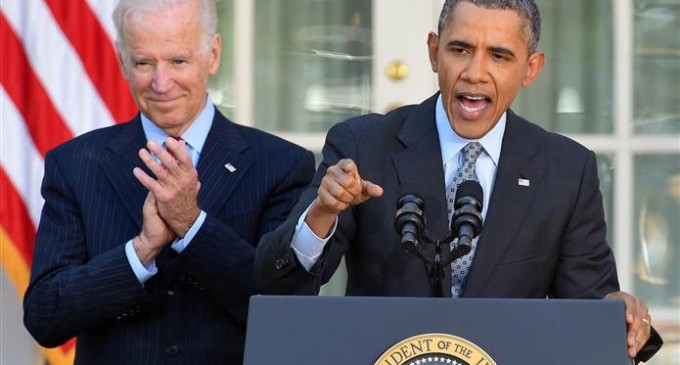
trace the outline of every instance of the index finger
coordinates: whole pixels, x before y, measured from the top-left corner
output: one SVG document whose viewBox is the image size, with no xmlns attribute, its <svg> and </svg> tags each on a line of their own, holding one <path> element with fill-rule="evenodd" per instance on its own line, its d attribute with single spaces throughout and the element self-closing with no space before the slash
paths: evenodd
<svg viewBox="0 0 680 365">
<path fill-rule="evenodd" d="M 340 159 L 337 164 L 340 169 L 345 172 L 352 176 L 354 178 L 358 178 L 359 174 L 358 173 L 358 169 L 354 161 L 350 159 Z"/>
<path fill-rule="evenodd" d="M 180 166 L 193 166 L 193 162 L 187 150 L 186 145 L 187 147 L 186 141 L 182 140 L 176 140 L 170 136 L 165 143 L 169 153 L 179 162 Z"/>
<path fill-rule="evenodd" d="M 150 153 L 157 158 L 161 165 L 163 165 L 166 169 L 176 165 L 176 161 L 175 157 L 159 144 L 152 140 L 147 141 L 147 148 Z"/>
</svg>

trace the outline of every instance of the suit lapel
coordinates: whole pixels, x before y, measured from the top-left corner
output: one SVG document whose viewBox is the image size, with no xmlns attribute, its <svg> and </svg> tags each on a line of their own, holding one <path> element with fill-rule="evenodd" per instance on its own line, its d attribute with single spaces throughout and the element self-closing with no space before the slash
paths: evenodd
<svg viewBox="0 0 680 365">
<path fill-rule="evenodd" d="M 443 165 L 439 140 L 435 119 L 435 107 L 438 93 L 418 106 L 407 118 L 397 136 L 405 148 L 391 156 L 401 190 L 396 198 L 408 193 L 415 194 L 424 199 L 424 212 L 428 236 L 434 239 L 443 238 L 448 232 L 448 222 Z M 450 270 L 445 270 L 444 288 L 450 287 Z M 431 256 L 434 251 L 429 246 L 426 255 Z"/>
<path fill-rule="evenodd" d="M 110 140 L 107 146 L 109 153 L 100 162 L 100 167 L 111 183 L 112 187 L 118 195 L 121 201 L 140 228 L 142 225 L 142 206 L 147 194 L 147 190 L 142 184 L 137 181 L 132 172 L 135 167 L 142 167 L 149 174 L 151 174 L 138 156 L 138 151 L 145 146 L 146 140 L 138 113 L 136 118 L 120 127 L 120 132 Z"/>
<path fill-rule="evenodd" d="M 200 207 L 208 213 L 214 213 L 221 208 L 239 181 L 247 172 L 253 162 L 246 143 L 236 125 L 224 117 L 220 112 L 216 110 L 214 120 L 204 146 L 197 168 L 201 187 L 198 198 Z"/>
<path fill-rule="evenodd" d="M 508 120 L 502 144 L 501 155 L 491 198 L 491 202 L 478 244 L 470 275 L 465 289 L 464 296 L 475 296 L 481 291 L 493 270 L 514 238 L 530 206 L 536 190 L 541 184 L 545 170 L 545 162 L 534 139 L 528 137 L 527 122 L 516 116 L 510 109 L 507 114 Z M 531 182 L 526 187 L 526 181 Z"/>
</svg>

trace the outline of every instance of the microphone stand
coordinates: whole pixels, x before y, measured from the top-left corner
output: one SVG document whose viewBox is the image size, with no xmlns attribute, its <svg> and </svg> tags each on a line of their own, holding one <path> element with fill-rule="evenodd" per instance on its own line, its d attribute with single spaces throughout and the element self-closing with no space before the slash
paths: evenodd
<svg viewBox="0 0 680 365">
<path fill-rule="evenodd" d="M 431 258 L 424 255 L 422 249 L 418 248 L 415 253 L 419 257 L 424 261 L 428 272 L 433 297 L 444 297 L 443 280 L 445 276 L 444 267 L 448 267 L 452 262 L 470 252 L 470 246 L 461 246 L 457 244 L 451 251 L 450 247 L 451 243 L 457 237 L 450 231 L 447 237 L 439 239 L 433 239 L 425 234 L 420 235 L 417 240 L 423 244 L 434 245 L 434 254 Z"/>
<path fill-rule="evenodd" d="M 408 252 L 422 259 L 428 273 L 433 297 L 444 297 L 444 290 L 442 286 L 445 275 L 444 266 L 448 267 L 452 262 L 470 252 L 472 241 L 481 231 L 482 220 L 481 213 L 482 207 L 481 203 L 482 189 L 478 182 L 471 180 L 461 183 L 462 190 L 473 195 L 456 198 L 456 211 L 452 216 L 447 236 L 443 238 L 433 239 L 425 233 L 425 220 L 423 214 L 423 199 L 410 194 L 401 197 L 397 203 L 397 210 L 395 218 L 395 229 L 401 236 L 401 247 Z M 434 255 L 430 257 L 426 256 L 423 249 L 423 245 L 434 245 Z M 457 237 L 458 239 L 451 250 L 451 244 Z"/>
</svg>

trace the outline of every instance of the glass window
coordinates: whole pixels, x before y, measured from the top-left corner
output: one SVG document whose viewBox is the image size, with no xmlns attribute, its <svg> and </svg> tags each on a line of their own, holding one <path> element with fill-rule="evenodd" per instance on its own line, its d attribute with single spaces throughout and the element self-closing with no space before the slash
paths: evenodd
<svg viewBox="0 0 680 365">
<path fill-rule="evenodd" d="M 653 358 L 650 364 L 680 364 L 680 299 L 680 225 L 680 154 L 666 154 L 664 155 L 636 155 L 635 160 L 635 170 L 634 191 L 640 192 L 634 196 L 634 211 L 633 224 L 635 251 L 635 294 L 643 298 L 648 306 L 656 308 L 653 312 L 655 325 L 664 338 L 665 343 L 660 353 Z"/>
<path fill-rule="evenodd" d="M 522 90 L 512 107 L 519 114 L 552 131 L 563 133 L 613 133 L 613 42 L 611 1 L 575 0 L 571 1 L 555 0 L 537 0 L 543 22 L 543 26 L 539 49 L 546 53 L 546 66 L 538 79 L 530 88 Z"/>
<path fill-rule="evenodd" d="M 636 292 L 653 305 L 669 305 L 680 306 L 680 236 L 680 155 L 638 155 L 635 159 L 635 191 L 641 192 L 635 196 L 634 234 L 636 246 Z"/>
<path fill-rule="evenodd" d="M 636 136 L 651 135 L 675 136 L 677 142 L 666 154 L 649 154 L 639 150 L 634 159 L 634 213 L 633 222 L 634 267 L 630 268 L 634 273 L 635 294 L 641 296 L 650 306 L 654 306 L 655 323 L 665 340 L 665 346 L 649 364 L 680 364 L 680 264 L 680 173 L 680 71 L 680 0 L 634 0 L 633 67 L 633 123 L 632 130 Z"/>
<path fill-rule="evenodd" d="M 214 103 L 227 117 L 233 120 L 235 112 L 234 97 L 234 60 L 235 62 L 234 51 L 235 38 L 234 31 L 234 0 L 217 0 L 216 4 L 218 16 L 218 33 L 220 34 L 222 47 L 220 68 L 217 74 L 210 78 L 209 85 L 210 94 Z"/>
<path fill-rule="evenodd" d="M 371 72 L 372 62 L 371 1 L 359 0 L 255 0 L 255 55 L 254 96 L 257 104 L 254 113 L 256 126 L 268 130 L 299 132 L 325 132 L 334 124 L 350 117 L 368 112 L 371 106 Z M 260 103 L 267 107 L 257 107 Z"/>
<path fill-rule="evenodd" d="M 635 121 L 634 129 L 636 133 L 647 134 L 680 133 L 680 64 L 680 0 L 652 1 L 635 0 L 635 5 L 634 86 L 634 115 Z"/>
<path fill-rule="evenodd" d="M 614 159 L 613 155 L 605 154 L 597 154 L 598 170 L 598 174 L 600 185 L 600 190 L 602 194 L 605 213 L 605 219 L 607 223 L 607 241 L 612 248 L 615 246 L 613 237 L 614 227 L 613 209 L 614 205 L 614 170 L 613 172 L 614 164 Z"/>
</svg>

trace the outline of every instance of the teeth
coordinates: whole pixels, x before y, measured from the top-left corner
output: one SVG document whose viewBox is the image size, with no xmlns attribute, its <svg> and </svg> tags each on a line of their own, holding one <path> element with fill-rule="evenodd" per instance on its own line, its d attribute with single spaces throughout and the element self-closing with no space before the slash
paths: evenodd
<svg viewBox="0 0 680 365">
<path fill-rule="evenodd" d="M 461 104 L 461 106 L 465 111 L 470 112 L 476 112 L 481 110 L 485 108 L 486 106 L 487 105 L 483 105 L 481 106 L 476 108 L 472 108 L 466 107 L 467 106 Z"/>
<path fill-rule="evenodd" d="M 486 108 L 488 104 L 486 97 L 482 96 L 472 95 L 465 95 L 460 97 L 461 99 L 478 104 L 474 106 L 465 105 L 465 103 L 459 103 L 463 110 L 470 113 L 478 112 Z"/>
</svg>

